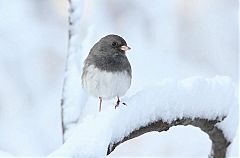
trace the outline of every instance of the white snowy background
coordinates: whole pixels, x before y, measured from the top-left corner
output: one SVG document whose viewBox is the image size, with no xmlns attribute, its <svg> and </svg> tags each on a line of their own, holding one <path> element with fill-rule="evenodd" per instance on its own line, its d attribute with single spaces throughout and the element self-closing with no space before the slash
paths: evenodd
<svg viewBox="0 0 240 158">
<path fill-rule="evenodd" d="M 82 25 L 80 29 L 81 36 L 80 43 L 85 39 L 90 29 L 94 38 L 85 44 L 84 51 L 90 49 L 91 45 L 104 35 L 111 33 L 119 34 L 125 38 L 132 49 L 128 54 L 133 70 L 133 80 L 131 88 L 125 96 L 131 96 L 140 90 L 168 79 L 180 80 L 194 76 L 211 77 L 222 75 L 230 77 L 237 86 L 238 80 L 238 1 L 234 0 L 195 0 L 151 1 L 125 0 L 117 1 L 107 0 L 101 1 L 95 0 L 85 0 L 81 21 Z M 61 133 L 60 100 L 67 52 L 68 32 L 67 18 L 68 14 L 68 0 L 43 0 L 39 1 L 21 0 L 0 0 L 0 102 L 0 156 L 12 155 L 17 156 L 46 156 L 61 146 Z M 113 156 L 158 156 L 207 157 L 210 151 L 211 143 L 207 135 L 195 127 L 172 127 L 168 132 L 156 133 L 150 133 L 121 145 L 110 155 Z M 238 157 L 238 137 L 235 137 L 229 155 Z M 96 101 L 96 110 L 98 105 Z"/>
</svg>

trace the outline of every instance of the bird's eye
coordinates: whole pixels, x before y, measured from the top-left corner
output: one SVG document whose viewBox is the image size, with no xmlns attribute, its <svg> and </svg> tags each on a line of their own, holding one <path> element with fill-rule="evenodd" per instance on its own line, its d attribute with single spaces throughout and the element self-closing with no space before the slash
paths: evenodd
<svg viewBox="0 0 240 158">
<path fill-rule="evenodd" d="M 113 42 L 112 45 L 112 46 L 116 47 L 114 46 L 117 46 L 117 42 Z"/>
</svg>

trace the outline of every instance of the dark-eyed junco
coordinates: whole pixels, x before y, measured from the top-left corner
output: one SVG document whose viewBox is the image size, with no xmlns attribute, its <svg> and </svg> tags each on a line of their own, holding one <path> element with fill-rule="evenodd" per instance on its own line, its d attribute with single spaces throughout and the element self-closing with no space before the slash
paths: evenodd
<svg viewBox="0 0 240 158">
<path fill-rule="evenodd" d="M 119 97 L 123 96 L 130 87 L 132 77 L 131 66 L 128 60 L 126 55 L 126 51 L 131 49 L 127 45 L 126 41 L 121 37 L 117 35 L 107 35 L 99 40 L 91 49 L 90 52 L 85 60 L 84 65 L 82 76 L 82 83 L 83 87 L 87 93 L 95 97 L 98 97 L 100 101 L 99 108 L 99 112 L 101 109 L 102 99 L 111 99 L 117 96 L 117 102 L 115 108 L 119 105 L 120 102 Z"/>
</svg>

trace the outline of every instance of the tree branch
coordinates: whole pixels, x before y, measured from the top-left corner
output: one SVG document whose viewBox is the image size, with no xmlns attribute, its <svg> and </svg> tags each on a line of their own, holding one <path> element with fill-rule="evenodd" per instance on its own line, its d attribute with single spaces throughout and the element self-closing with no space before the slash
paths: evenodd
<svg viewBox="0 0 240 158">
<path fill-rule="evenodd" d="M 185 126 L 190 125 L 197 127 L 198 127 L 204 132 L 209 135 L 209 137 L 212 142 L 212 146 L 211 153 L 208 157 L 215 158 L 225 158 L 226 156 L 227 147 L 232 143 L 228 141 L 225 137 L 221 129 L 220 129 L 216 127 L 216 123 L 221 122 L 224 118 L 224 116 L 221 120 L 217 118 L 214 120 L 209 120 L 201 118 L 193 118 L 195 119 L 188 118 L 176 119 L 176 120 L 169 123 L 159 120 L 157 121 L 141 127 L 131 132 L 128 136 L 124 137 L 124 139 L 117 142 L 111 142 L 108 148 L 107 155 L 108 155 L 120 144 L 137 137 L 149 132 L 157 131 L 159 132 L 166 131 L 170 128 L 174 126 L 183 125 Z"/>
<path fill-rule="evenodd" d="M 82 89 L 81 86 L 81 82 L 79 82 L 79 79 L 81 75 L 81 69 L 78 64 L 78 63 L 82 63 L 81 50 L 81 44 L 77 44 L 80 43 L 80 23 L 82 7 L 83 3 L 82 0 L 68 0 L 69 4 L 69 14 L 68 21 L 69 25 L 68 36 L 68 50 L 66 59 L 65 70 L 65 74 L 63 84 L 61 102 L 61 112 L 62 126 L 63 144 L 65 141 L 65 137 L 68 130 L 78 121 L 81 111 L 81 102 L 79 101 L 85 100 L 81 98 Z"/>
<path fill-rule="evenodd" d="M 64 106 L 65 96 L 65 92 L 67 80 L 67 74 L 64 78 L 63 83 L 62 91 L 61 104 L 60 102 L 61 110 L 61 117 L 62 133 L 62 137 L 63 135 L 62 141 L 64 144 L 64 136 L 66 128 L 65 126 L 64 119 Z M 65 74 L 67 73 L 68 69 L 68 64 L 70 53 L 70 51 L 67 52 L 67 54 L 65 66 Z M 70 40 L 72 37 L 72 31 L 70 28 L 68 31 L 68 49 L 69 51 L 70 45 Z M 71 0 L 68 0 L 68 1 L 70 5 L 69 12 L 70 16 L 73 11 L 72 5 L 71 4 Z M 69 15 L 68 20 L 69 26 L 73 25 L 72 24 L 70 17 Z"/>
</svg>

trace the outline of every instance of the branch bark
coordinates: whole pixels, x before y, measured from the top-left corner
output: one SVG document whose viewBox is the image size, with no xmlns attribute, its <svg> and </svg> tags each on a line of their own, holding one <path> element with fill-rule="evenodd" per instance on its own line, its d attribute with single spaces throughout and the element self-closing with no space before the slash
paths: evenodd
<svg viewBox="0 0 240 158">
<path fill-rule="evenodd" d="M 169 123 L 159 120 L 155 122 L 151 123 L 146 126 L 143 126 L 133 131 L 127 136 L 122 140 L 117 142 L 111 142 L 108 148 L 107 155 L 108 155 L 119 145 L 127 141 L 142 135 L 146 133 L 156 131 L 160 132 L 169 130 L 171 127 L 181 125 L 188 126 L 186 125 L 191 125 L 199 128 L 208 135 L 210 139 L 212 142 L 212 147 L 211 152 L 209 156 L 211 158 L 225 158 L 226 156 L 227 147 L 232 143 L 228 141 L 225 137 L 221 129 L 220 129 L 216 127 L 216 123 L 221 122 L 224 118 L 223 116 L 223 119 L 216 118 L 215 120 L 209 120 L 201 118 L 193 118 L 195 119 L 188 118 L 176 119 L 176 120 Z"/>
</svg>

